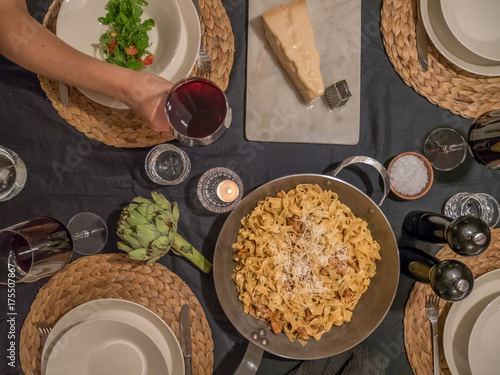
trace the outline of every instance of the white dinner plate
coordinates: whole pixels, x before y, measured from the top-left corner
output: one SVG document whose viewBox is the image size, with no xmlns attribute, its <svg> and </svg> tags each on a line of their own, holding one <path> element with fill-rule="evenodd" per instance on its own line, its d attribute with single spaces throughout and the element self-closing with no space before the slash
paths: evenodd
<svg viewBox="0 0 500 375">
<path fill-rule="evenodd" d="M 148 5 L 143 7 L 144 12 L 142 19 L 153 18 L 156 24 L 154 28 L 148 33 L 151 45 L 148 49 L 154 56 L 153 64 L 146 67 L 144 71 L 164 78 L 175 83 L 190 75 L 198 55 L 201 36 L 201 28 L 197 12 L 192 0 L 149 0 Z M 100 35 L 106 31 L 108 27 L 98 23 L 98 18 L 106 15 L 105 6 L 108 0 L 63 0 L 56 23 L 56 34 L 65 42 L 82 52 L 102 60 L 98 48 Z M 109 107 L 121 109 L 127 109 L 126 105 L 102 94 L 90 90 L 80 89 L 83 94 L 96 102 Z"/>
<path fill-rule="evenodd" d="M 452 32 L 462 44 L 475 53 L 487 59 L 500 60 L 500 29 L 498 22 L 500 15 L 500 0 L 441 0 L 441 4 L 444 16 L 448 26 Z"/>
<path fill-rule="evenodd" d="M 489 304 L 480 315 L 473 327 L 469 343 L 469 361 L 473 375 L 497 375 L 500 371 L 500 358 L 498 346 L 500 335 L 500 297 L 498 297 Z"/>
<path fill-rule="evenodd" d="M 47 375 L 108 375 L 112 374 L 129 375 L 168 375 L 168 368 L 164 357 L 155 342 L 144 332 L 130 324 L 118 320 L 102 319 L 97 319 L 84 322 L 74 326 L 63 334 L 57 341 L 48 358 L 46 371 Z"/>
<path fill-rule="evenodd" d="M 88 321 L 95 319 L 112 319 L 124 322 L 133 325 L 150 336 L 162 352 L 168 367 L 169 374 L 180 375 L 184 374 L 184 362 L 182 352 L 178 341 L 171 329 L 164 321 L 150 310 L 136 303 L 130 301 L 118 299 L 100 299 L 87 302 L 74 308 L 67 313 L 56 323 L 47 339 L 43 349 L 41 361 L 42 375 L 47 375 L 45 371 L 46 370 L 47 360 L 55 344 L 64 333 L 76 325 Z"/>
<path fill-rule="evenodd" d="M 463 45 L 455 36 L 450 29 L 445 19 L 441 5 L 441 1 L 437 0 L 421 0 L 421 9 L 423 22 L 428 35 L 434 45 L 445 58 L 458 67 L 473 73 L 486 76 L 500 76 L 500 61 L 488 59 L 478 55 Z"/>
<path fill-rule="evenodd" d="M 468 347 L 469 341 L 474 324 L 481 313 L 490 302 L 500 295 L 500 269 L 487 273 L 477 278 L 474 282 L 474 286 L 471 293 L 468 297 L 461 301 L 453 303 L 447 316 L 445 323 L 443 335 L 443 345 L 445 357 L 450 371 L 453 375 L 470 375 L 472 374 L 468 358 Z"/>
</svg>

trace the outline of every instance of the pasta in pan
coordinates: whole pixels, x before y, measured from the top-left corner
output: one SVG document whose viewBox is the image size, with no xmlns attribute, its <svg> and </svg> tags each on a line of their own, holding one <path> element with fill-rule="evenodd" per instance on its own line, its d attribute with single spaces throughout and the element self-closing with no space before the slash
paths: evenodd
<svg viewBox="0 0 500 375">
<path fill-rule="evenodd" d="M 275 333 L 283 332 L 292 341 L 298 338 L 304 346 L 311 337 L 317 340 L 334 325 L 338 326 L 350 321 L 352 313 L 361 296 L 367 289 L 376 270 L 375 261 L 381 259 L 379 252 L 380 246 L 372 237 L 365 221 L 355 216 L 349 208 L 340 202 L 334 192 L 323 190 L 317 185 L 306 184 L 300 185 L 288 192 L 281 191 L 276 197 L 269 197 L 259 202 L 252 212 L 241 220 L 242 226 L 233 247 L 233 259 L 236 263 L 233 273 L 233 278 L 245 313 L 267 322 Z"/>
</svg>

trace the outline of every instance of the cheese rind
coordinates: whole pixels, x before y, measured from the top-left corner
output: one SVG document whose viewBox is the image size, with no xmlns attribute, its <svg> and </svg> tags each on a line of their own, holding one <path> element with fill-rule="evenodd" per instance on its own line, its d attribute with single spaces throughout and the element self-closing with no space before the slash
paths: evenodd
<svg viewBox="0 0 500 375">
<path fill-rule="evenodd" d="M 308 13 L 307 8 L 306 0 L 296 0 L 271 9 L 262 14 L 263 26 L 265 31 L 265 35 L 273 51 L 290 77 L 307 104 L 311 103 L 315 99 L 323 95 L 325 87 L 323 81 L 320 70 L 320 56 L 314 43 L 314 33 Z"/>
</svg>

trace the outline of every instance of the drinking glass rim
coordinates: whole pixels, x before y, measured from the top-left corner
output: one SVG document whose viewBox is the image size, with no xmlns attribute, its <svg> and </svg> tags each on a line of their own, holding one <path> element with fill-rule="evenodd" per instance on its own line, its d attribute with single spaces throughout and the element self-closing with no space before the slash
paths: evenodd
<svg viewBox="0 0 500 375">
<path fill-rule="evenodd" d="M 180 133 L 184 139 L 195 140 L 201 141 L 210 139 L 215 134 L 219 132 L 224 127 L 228 128 L 230 126 L 226 126 L 226 121 L 228 117 L 231 113 L 231 107 L 229 103 L 228 99 L 224 91 L 214 82 L 208 79 L 194 76 L 186 78 L 174 84 L 169 93 L 166 100 L 164 110 L 170 125 L 171 129 L 176 133 Z M 203 137 L 192 137 L 182 133 L 174 126 L 170 120 L 169 115 L 167 109 L 167 105 L 173 94 L 177 89 L 193 81 L 203 82 L 208 84 L 216 88 L 222 95 L 225 101 L 226 106 L 224 117 L 221 122 L 217 129 L 211 134 Z"/>
</svg>

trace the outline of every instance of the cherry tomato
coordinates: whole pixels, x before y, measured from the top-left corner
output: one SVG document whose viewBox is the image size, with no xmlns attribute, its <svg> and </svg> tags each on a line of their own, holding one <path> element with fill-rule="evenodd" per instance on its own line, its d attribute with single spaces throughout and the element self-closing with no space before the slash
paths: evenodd
<svg viewBox="0 0 500 375">
<path fill-rule="evenodd" d="M 142 63 L 144 66 L 149 65 L 151 65 L 153 62 L 153 56 L 152 54 L 147 56 L 146 56 L 143 61 Z"/>
<path fill-rule="evenodd" d="M 138 51 L 135 45 L 133 45 L 127 48 L 126 49 L 126 53 L 129 55 L 133 56 L 137 54 L 138 52 Z"/>
<path fill-rule="evenodd" d="M 114 54 L 113 53 L 118 42 L 115 40 L 113 41 L 109 44 L 109 45 L 108 49 L 110 54 Z"/>
</svg>

